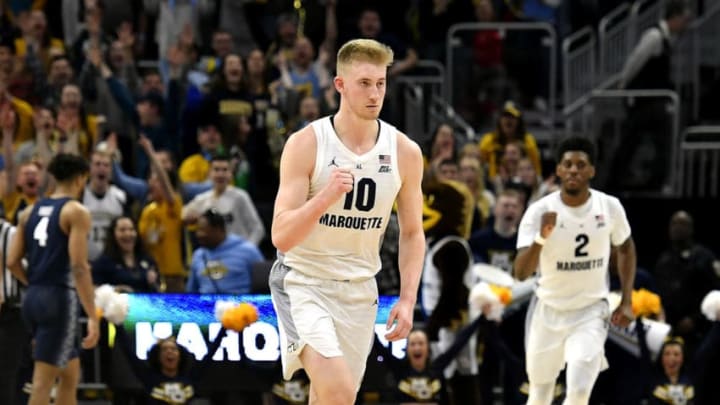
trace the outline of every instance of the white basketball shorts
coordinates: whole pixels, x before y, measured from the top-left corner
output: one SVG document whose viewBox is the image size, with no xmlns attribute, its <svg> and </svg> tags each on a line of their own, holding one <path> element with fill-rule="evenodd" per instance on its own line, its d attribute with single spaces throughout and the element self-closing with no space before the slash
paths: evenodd
<svg viewBox="0 0 720 405">
<path fill-rule="evenodd" d="M 601 366 L 597 373 L 607 368 L 607 362 L 604 355 L 604 346 L 608 331 L 609 313 L 609 308 L 607 300 L 601 300 L 587 307 L 575 310 L 567 311 L 558 310 L 543 304 L 542 300 L 535 299 L 534 308 L 530 308 L 526 345 L 526 369 L 530 383 L 538 384 L 554 383 L 560 372 L 564 368 L 566 363 L 586 362 L 590 365 L 597 356 L 601 356 Z"/>
<path fill-rule="evenodd" d="M 269 281 L 273 304 L 276 311 L 280 333 L 280 347 L 284 378 L 289 380 L 295 371 L 302 368 L 299 356 L 306 344 L 325 357 L 344 357 L 357 383 L 356 390 L 360 387 L 365 371 L 367 358 L 371 350 L 378 303 L 378 292 L 376 282 L 374 278 L 357 282 L 351 281 L 325 280 L 307 276 L 276 261 L 271 270 Z"/>
</svg>

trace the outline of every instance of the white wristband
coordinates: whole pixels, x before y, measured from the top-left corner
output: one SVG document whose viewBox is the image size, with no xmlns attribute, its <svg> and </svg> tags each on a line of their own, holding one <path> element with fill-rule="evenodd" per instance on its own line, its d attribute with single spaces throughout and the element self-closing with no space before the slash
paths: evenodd
<svg viewBox="0 0 720 405">
<path fill-rule="evenodd" d="M 537 245 L 543 246 L 545 245 L 546 239 L 542 237 L 541 233 L 537 233 L 537 234 L 534 239 L 534 243 L 539 244 Z"/>
</svg>

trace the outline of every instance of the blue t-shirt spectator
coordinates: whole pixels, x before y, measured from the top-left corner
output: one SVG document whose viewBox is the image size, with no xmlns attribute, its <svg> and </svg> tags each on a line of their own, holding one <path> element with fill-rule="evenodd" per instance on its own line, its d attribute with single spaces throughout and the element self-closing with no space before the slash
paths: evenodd
<svg viewBox="0 0 720 405">
<path fill-rule="evenodd" d="M 187 287 L 187 292 L 202 293 L 224 293 L 241 294 L 250 293 L 252 268 L 254 263 L 264 260 L 262 255 L 257 247 L 251 243 L 235 235 L 228 235 L 226 239 L 215 248 L 201 247 L 194 252 L 191 264 L 191 270 Z"/>
</svg>

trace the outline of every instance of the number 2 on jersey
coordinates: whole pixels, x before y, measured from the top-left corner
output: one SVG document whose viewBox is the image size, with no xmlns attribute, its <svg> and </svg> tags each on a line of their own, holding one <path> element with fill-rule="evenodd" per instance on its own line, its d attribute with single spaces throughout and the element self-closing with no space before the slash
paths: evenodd
<svg viewBox="0 0 720 405">
<path fill-rule="evenodd" d="M 588 256 L 588 252 L 584 250 L 583 250 L 589 242 L 589 238 L 588 235 L 583 233 L 584 234 L 578 234 L 574 240 L 578 243 L 575 249 L 575 256 L 578 257 L 583 257 Z"/>
<path fill-rule="evenodd" d="M 40 247 L 45 247 L 47 243 L 48 235 L 47 230 L 49 222 L 49 217 L 41 217 L 40 221 L 38 222 L 33 231 L 33 239 L 37 241 Z"/>
</svg>

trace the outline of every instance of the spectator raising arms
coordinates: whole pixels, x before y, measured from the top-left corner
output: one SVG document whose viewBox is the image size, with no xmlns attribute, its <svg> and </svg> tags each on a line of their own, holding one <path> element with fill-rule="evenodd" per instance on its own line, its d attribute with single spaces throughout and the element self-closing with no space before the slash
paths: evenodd
<svg viewBox="0 0 720 405">
<path fill-rule="evenodd" d="M 141 237 L 148 250 L 158 265 L 159 271 L 165 284 L 166 292 L 177 292 L 184 291 L 185 273 L 181 252 L 183 235 L 181 215 L 182 203 L 180 196 L 176 191 L 178 181 L 175 173 L 168 171 L 162 167 L 148 138 L 141 137 L 140 144 L 151 161 L 152 171 L 148 181 L 148 196 L 151 202 L 143 208 L 138 225 Z"/>
</svg>

